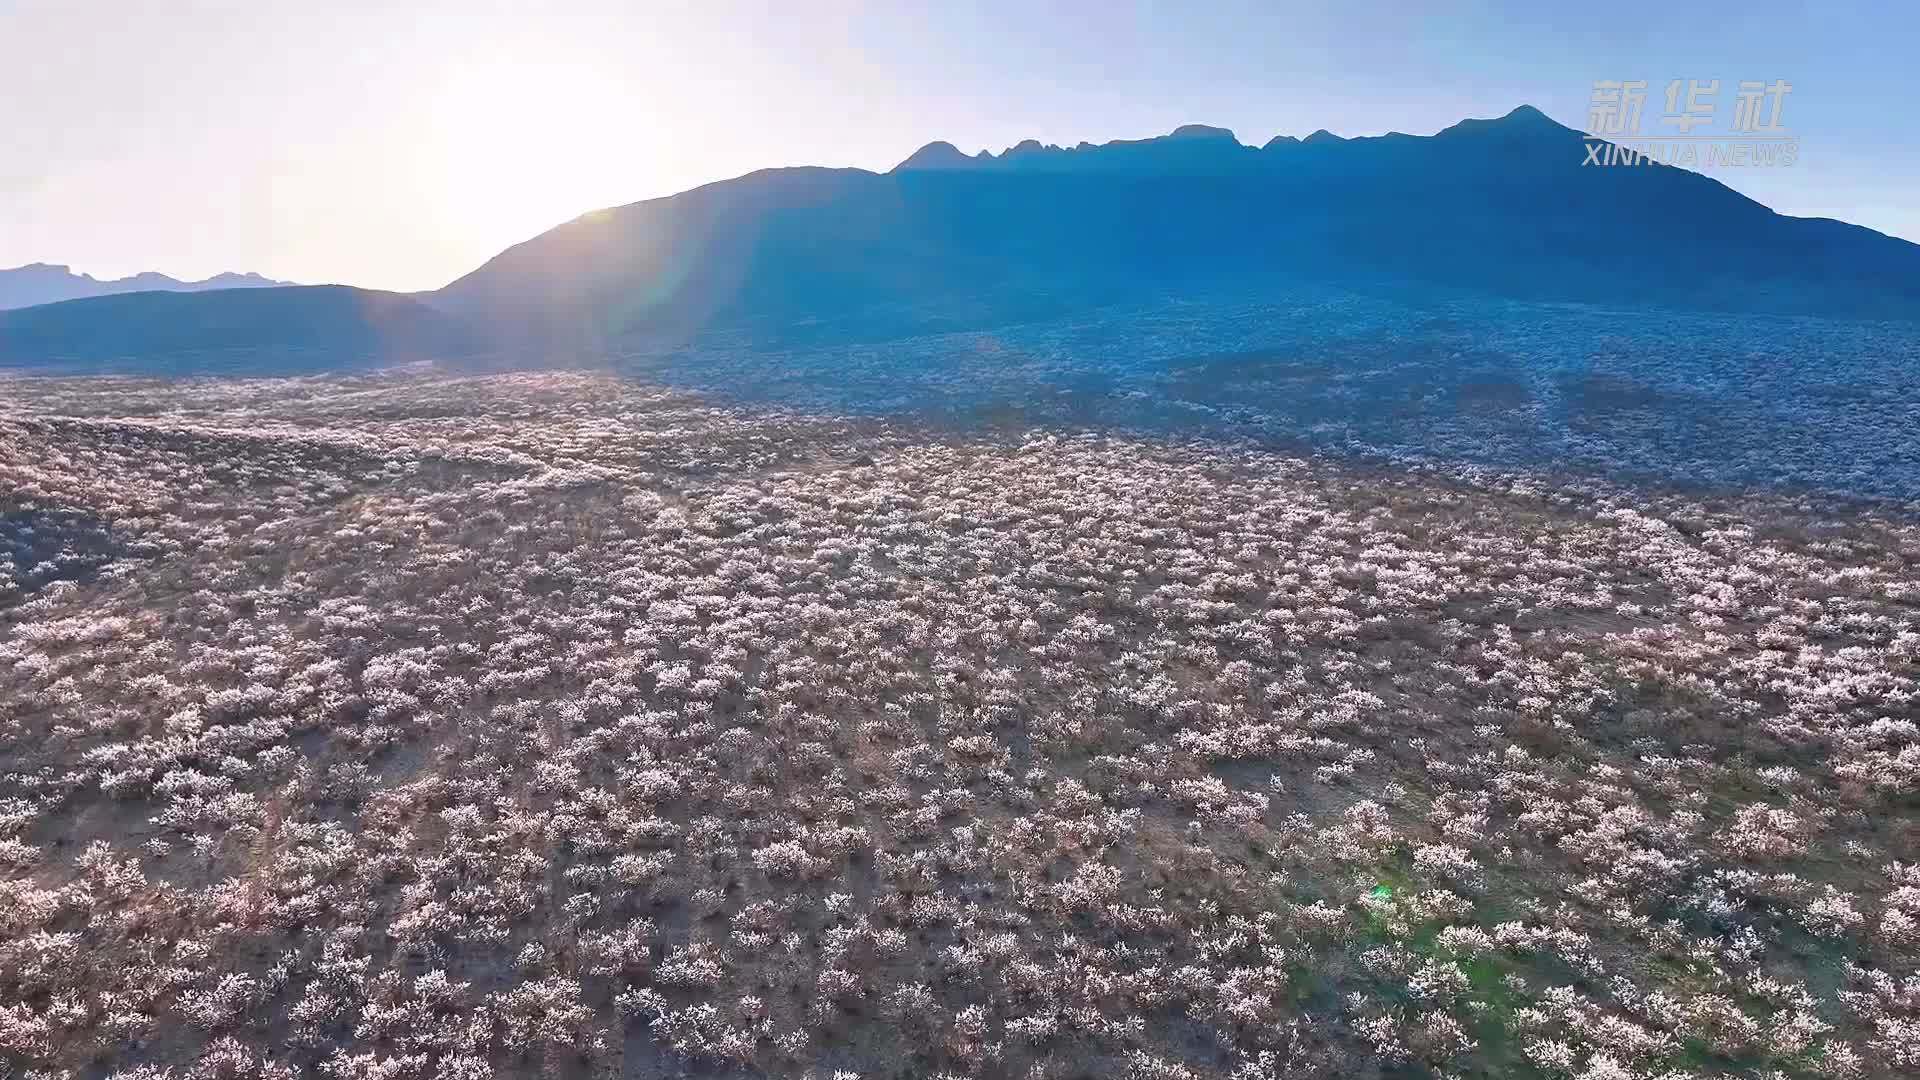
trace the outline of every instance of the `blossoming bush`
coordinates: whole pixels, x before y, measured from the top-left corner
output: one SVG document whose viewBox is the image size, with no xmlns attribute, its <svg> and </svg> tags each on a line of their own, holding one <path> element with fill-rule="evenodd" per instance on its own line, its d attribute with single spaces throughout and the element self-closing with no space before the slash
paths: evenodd
<svg viewBox="0 0 1920 1080">
<path fill-rule="evenodd" d="M 408 372 L 283 382 L 12 381 L 0 385 L 0 515 L 14 532 L 0 596 L 0 1053 L 19 1075 L 160 1078 L 317 1075 L 461 1080 L 524 1075 L 1347 1077 L 1867 1077 L 1920 1069 L 1920 577 L 1920 529 L 1894 512 L 1747 495 L 1681 495 L 1537 476 L 1450 474 L 1115 434 L 961 432 L 737 406 L 588 374 L 453 377 Z"/>
</svg>

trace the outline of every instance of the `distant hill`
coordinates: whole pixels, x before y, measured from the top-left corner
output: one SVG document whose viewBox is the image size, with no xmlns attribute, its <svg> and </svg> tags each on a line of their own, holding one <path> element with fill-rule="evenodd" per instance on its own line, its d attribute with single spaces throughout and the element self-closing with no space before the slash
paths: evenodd
<svg viewBox="0 0 1920 1080">
<path fill-rule="evenodd" d="M 871 340 L 901 334 L 1002 325 L 1131 297 L 1256 291 L 1275 280 L 1396 282 L 1536 301 L 1586 301 L 1633 307 L 1908 320 L 1920 318 L 1920 246 L 1838 221 L 1784 217 L 1702 174 L 1659 165 L 1585 167 L 1584 136 L 1525 106 L 1495 120 L 1466 120 L 1432 136 L 1278 138 L 1256 150 L 1223 129 L 1192 125 L 1158 138 L 1061 148 L 1027 141 L 999 155 L 967 156 L 946 142 L 929 144 L 887 174 L 814 168 L 771 169 L 664 198 L 591 213 L 508 250 L 430 298 L 513 350 L 587 354 L 650 347 L 718 328 L 781 341 Z"/>
<path fill-rule="evenodd" d="M 279 374 L 470 355 L 475 345 L 456 321 L 411 296 L 336 286 L 291 287 L 180 293 L 148 292 L 75 300 L 0 313 L 0 366 L 60 370 L 122 370 L 158 374 L 250 373 Z"/>
<path fill-rule="evenodd" d="M 146 291 L 187 292 L 283 286 L 289 283 L 269 279 L 254 273 L 222 273 L 200 281 L 182 281 L 163 274 L 147 272 L 120 279 L 100 280 L 86 274 L 76 274 L 68 266 L 39 263 L 0 270 L 0 311 L 68 300 Z"/>
</svg>

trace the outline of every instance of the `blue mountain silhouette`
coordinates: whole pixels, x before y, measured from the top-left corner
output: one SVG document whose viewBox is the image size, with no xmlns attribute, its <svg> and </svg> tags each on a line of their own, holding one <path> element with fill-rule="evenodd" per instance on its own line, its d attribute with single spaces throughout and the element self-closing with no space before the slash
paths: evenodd
<svg viewBox="0 0 1920 1080">
<path fill-rule="evenodd" d="M 1585 137 L 1525 105 L 1498 119 L 1465 120 L 1436 134 L 1341 139 L 1326 132 L 1249 148 L 1223 129 L 1190 124 L 1162 137 L 1065 148 L 1026 141 L 1000 154 L 965 155 L 949 143 L 929 143 L 887 174 L 801 167 L 762 171 L 676 195 L 589 214 L 508 250 L 431 297 L 433 303 L 485 327 L 481 336 L 520 349 L 586 354 L 729 327 L 762 336 L 873 336 L 993 324 L 1125 297 L 1257 289 L 1276 279 L 1425 283 L 1518 299 L 1909 320 L 1920 317 L 1920 246 L 1837 221 L 1785 217 L 1699 173 L 1660 165 L 1586 167 Z"/>
<path fill-rule="evenodd" d="M 68 266 L 42 263 L 35 263 L 8 269 L 0 269 L 0 311 L 68 300 L 145 291 L 189 292 L 227 289 L 276 287 L 290 284 L 251 273 L 222 273 L 203 280 L 185 281 L 154 272 L 145 272 L 124 278 L 103 280 L 81 273 L 74 273 Z"/>
<path fill-rule="evenodd" d="M 1324 131 L 1250 148 L 1224 129 L 1192 124 L 1161 137 L 1064 148 L 1026 141 L 999 154 L 966 155 L 949 143 L 931 142 L 887 173 L 807 167 L 768 169 L 671 196 L 589 213 L 509 249 L 443 289 L 410 298 L 345 289 L 261 289 L 94 299 L 0 314 L 0 364 L 143 361 L 192 368 L 197 355 L 248 350 L 348 361 L 458 354 L 512 364 L 607 358 L 722 334 L 733 340 L 827 344 L 1014 324 L 1124 300 L 1253 294 L 1285 281 L 1436 288 L 1504 299 L 1880 320 L 1920 321 L 1920 246 L 1838 221 L 1783 216 L 1700 173 L 1658 165 L 1587 167 L 1584 137 L 1525 105 L 1497 119 L 1467 119 L 1434 135 L 1341 138 Z"/>
<path fill-rule="evenodd" d="M 0 367 L 13 366 L 171 374 L 293 374 L 412 360 L 428 360 L 475 354 L 475 344 L 454 319 L 410 296 L 338 286 L 298 286 L 197 292 L 142 292 L 67 301 L 0 313 Z"/>
</svg>

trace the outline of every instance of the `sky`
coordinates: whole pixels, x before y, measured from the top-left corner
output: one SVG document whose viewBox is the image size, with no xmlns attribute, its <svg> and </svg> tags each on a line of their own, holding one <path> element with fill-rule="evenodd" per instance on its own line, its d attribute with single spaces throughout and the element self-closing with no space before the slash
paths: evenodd
<svg viewBox="0 0 1920 1080">
<path fill-rule="evenodd" d="M 1719 121 L 1729 120 L 1738 81 L 1790 82 L 1780 122 L 1801 141 L 1793 168 L 1715 169 L 1714 177 L 1784 213 L 1837 217 L 1920 242 L 1920 84 L 1913 80 L 1920 6 L 1912 3 L 1494 2 L 1201 3 L 859 3 L 804 0 L 781 4 L 386 2 L 0 0 L 0 267 L 49 261 L 108 278 L 151 269 L 190 279 L 227 271 L 409 291 L 440 287 L 507 247 L 590 210 L 664 195 L 768 166 L 814 164 L 884 170 L 932 139 L 995 152 L 1029 137 L 1061 144 L 1158 135 L 1190 121 L 1228 127 L 1252 145 L 1278 134 L 1429 134 L 1467 116 L 1498 116 L 1526 102 L 1584 130 L 1596 80 L 1647 80 L 1646 129 L 1656 131 L 1669 80 L 1720 80 Z"/>
</svg>

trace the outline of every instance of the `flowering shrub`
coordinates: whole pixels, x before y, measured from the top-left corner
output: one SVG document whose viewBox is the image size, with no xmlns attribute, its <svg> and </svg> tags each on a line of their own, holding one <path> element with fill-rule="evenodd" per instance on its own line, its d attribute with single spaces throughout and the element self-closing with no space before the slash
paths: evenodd
<svg viewBox="0 0 1920 1080">
<path fill-rule="evenodd" d="M 0 517 L 32 523 L 0 590 L 0 1050 L 22 1075 L 387 1077 L 415 1080 L 693 1070 L 788 1075 L 1331 1077 L 1518 1075 L 1575 1078 L 1904 1075 L 1920 1068 L 1919 529 L 1895 512 L 1748 495 L 1684 496 L 1540 476 L 1377 468 L 1227 445 L 1094 433 L 973 434 L 744 406 L 582 373 L 459 378 L 419 371 L 282 382 L 11 381 L 0 388 Z"/>
</svg>

